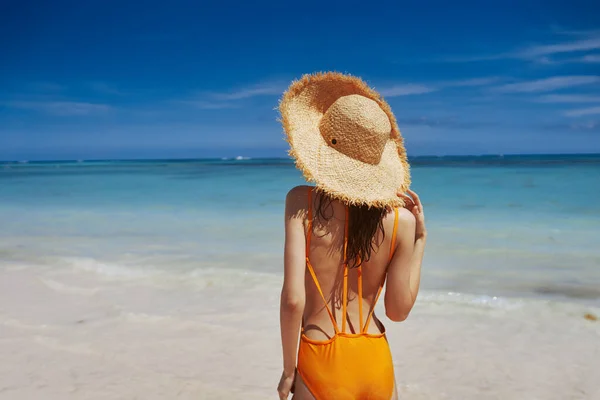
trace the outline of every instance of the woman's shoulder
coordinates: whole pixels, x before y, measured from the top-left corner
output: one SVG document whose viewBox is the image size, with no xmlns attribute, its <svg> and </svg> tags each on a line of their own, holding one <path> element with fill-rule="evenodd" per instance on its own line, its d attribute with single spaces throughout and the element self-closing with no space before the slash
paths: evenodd
<svg viewBox="0 0 600 400">
<path fill-rule="evenodd" d="M 311 186 L 305 185 L 299 185 L 289 190 L 286 197 L 286 209 L 290 212 L 296 212 L 307 208 L 308 202 L 308 191 Z"/>
<path fill-rule="evenodd" d="M 416 222 L 415 216 L 412 212 L 407 209 L 403 207 L 398 207 L 398 228 L 401 229 L 410 228 L 414 229 Z M 390 228 L 393 227 L 395 217 L 394 213 L 394 209 L 390 209 L 390 211 L 386 216 L 386 223 L 389 224 Z"/>
<path fill-rule="evenodd" d="M 307 197 L 307 195 L 309 188 L 313 188 L 312 186 L 304 185 L 300 185 L 294 187 L 288 191 L 286 198 L 289 199 L 295 199 L 301 197 Z"/>
<path fill-rule="evenodd" d="M 410 224 L 415 222 L 415 217 L 413 213 L 411 211 L 404 207 L 398 207 L 398 217 L 399 223 L 406 223 Z"/>
</svg>

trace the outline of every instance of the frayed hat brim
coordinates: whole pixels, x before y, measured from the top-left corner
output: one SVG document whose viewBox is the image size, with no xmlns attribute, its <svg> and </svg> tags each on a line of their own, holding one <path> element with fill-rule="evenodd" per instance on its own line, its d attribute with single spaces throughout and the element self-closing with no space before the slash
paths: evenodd
<svg viewBox="0 0 600 400">
<path fill-rule="evenodd" d="M 404 205 L 402 200 L 395 193 L 404 192 L 410 187 L 410 170 L 402 138 L 395 118 L 389 106 L 378 93 L 357 77 L 333 72 L 305 75 L 300 80 L 293 82 L 283 96 L 279 106 L 281 120 L 290 148 L 289 154 L 294 158 L 297 167 L 308 181 L 314 182 L 320 191 L 347 204 L 380 207 Z M 386 144 L 380 161 L 377 165 L 368 164 L 342 154 L 327 144 L 319 132 L 319 123 L 325 112 L 339 97 L 356 94 L 375 100 L 388 117 L 391 125 L 390 139 Z"/>
</svg>

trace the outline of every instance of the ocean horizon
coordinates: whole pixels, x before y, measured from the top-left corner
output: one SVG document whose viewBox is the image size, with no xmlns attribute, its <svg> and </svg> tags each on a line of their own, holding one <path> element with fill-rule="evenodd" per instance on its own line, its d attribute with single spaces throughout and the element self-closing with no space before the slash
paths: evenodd
<svg viewBox="0 0 600 400">
<path fill-rule="evenodd" d="M 443 160 L 450 161 L 470 161 L 477 160 L 488 161 L 495 160 L 508 162 L 513 161 L 543 162 L 548 160 L 561 161 L 577 160 L 580 161 L 593 161 L 600 158 L 600 153 L 593 152 L 589 153 L 529 153 L 519 154 L 515 153 L 499 154 L 452 154 L 438 155 L 432 154 L 424 155 L 408 156 L 410 163 L 434 162 Z M 154 162 L 158 161 L 169 162 L 214 161 L 221 161 L 268 160 L 284 160 L 293 163 L 293 159 L 288 156 L 265 156 L 237 155 L 233 156 L 196 157 L 152 157 L 148 158 L 144 157 L 113 158 L 109 157 L 87 158 L 51 158 L 19 159 L 0 159 L 0 164 L 31 164 L 64 163 L 107 162 Z"/>
</svg>

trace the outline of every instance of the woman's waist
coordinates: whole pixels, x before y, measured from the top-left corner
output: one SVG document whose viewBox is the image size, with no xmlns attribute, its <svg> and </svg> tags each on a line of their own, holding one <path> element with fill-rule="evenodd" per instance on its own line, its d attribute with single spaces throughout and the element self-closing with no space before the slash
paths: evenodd
<svg viewBox="0 0 600 400">
<path fill-rule="evenodd" d="M 341 312 L 335 313 L 335 327 L 332 321 L 326 310 L 310 313 L 305 313 L 303 321 L 303 333 L 307 338 L 315 340 L 326 340 L 330 339 L 337 334 L 344 334 L 341 336 L 354 337 L 362 334 L 371 335 L 380 335 L 385 333 L 385 327 L 377 317 L 373 314 L 367 327 L 366 323 L 367 315 L 365 314 L 362 321 L 359 321 L 359 315 L 349 312 L 347 316 L 345 326 L 343 326 Z"/>
</svg>

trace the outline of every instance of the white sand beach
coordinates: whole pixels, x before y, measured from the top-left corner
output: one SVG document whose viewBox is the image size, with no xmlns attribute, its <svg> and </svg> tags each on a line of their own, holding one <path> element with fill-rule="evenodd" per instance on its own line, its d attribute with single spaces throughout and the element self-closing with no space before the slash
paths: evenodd
<svg viewBox="0 0 600 400">
<path fill-rule="evenodd" d="M 105 276 L 92 271 L 36 269 L 25 266 L 11 266 L 0 271 L 0 400 L 38 399 L 50 400 L 149 399 L 276 399 L 275 387 L 280 373 L 280 347 L 278 327 L 279 275 L 215 272 L 178 278 L 158 275 L 150 278 Z M 600 362 L 600 322 L 583 318 L 587 312 L 600 316 L 600 310 L 585 305 L 537 300 L 499 299 L 442 293 L 423 292 L 412 314 L 405 323 L 386 323 L 395 363 L 400 394 L 402 399 L 532 399 L 555 400 L 600 398 L 600 384 L 597 373 Z"/>
</svg>

